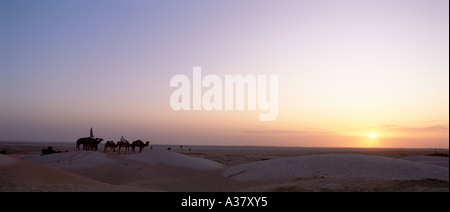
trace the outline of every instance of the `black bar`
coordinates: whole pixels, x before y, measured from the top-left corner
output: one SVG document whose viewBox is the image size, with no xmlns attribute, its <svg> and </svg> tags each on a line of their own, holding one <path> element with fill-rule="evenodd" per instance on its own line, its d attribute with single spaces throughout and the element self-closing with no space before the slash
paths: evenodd
<svg viewBox="0 0 450 212">
<path fill-rule="evenodd" d="M 13 204 L 16 211 L 24 207 L 39 209 L 60 211 L 61 209 L 74 210 L 98 209 L 102 211 L 109 210 L 117 211 L 122 210 L 128 211 L 135 209 L 141 209 L 145 211 L 247 211 L 276 211 L 282 208 L 287 208 L 298 211 L 321 211 L 325 210 L 346 211 L 352 210 L 357 211 L 378 210 L 384 211 L 389 210 L 395 210 L 404 211 L 408 208 L 414 209 L 418 207 L 433 208 L 437 205 L 442 205 L 448 198 L 448 193 L 325 193 L 308 193 L 246 192 L 166 192 L 132 193 L 94 193 L 0 193 L 3 205 Z M 15 204 L 16 200 L 26 200 L 26 204 Z"/>
</svg>

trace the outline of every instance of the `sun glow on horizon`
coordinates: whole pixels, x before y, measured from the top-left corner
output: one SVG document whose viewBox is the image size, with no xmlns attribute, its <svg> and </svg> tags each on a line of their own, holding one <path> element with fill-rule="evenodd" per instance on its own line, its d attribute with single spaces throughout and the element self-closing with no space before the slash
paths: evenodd
<svg viewBox="0 0 450 212">
<path fill-rule="evenodd" d="M 370 138 L 374 138 L 377 137 L 377 134 L 373 133 L 371 133 L 368 135 Z"/>
</svg>

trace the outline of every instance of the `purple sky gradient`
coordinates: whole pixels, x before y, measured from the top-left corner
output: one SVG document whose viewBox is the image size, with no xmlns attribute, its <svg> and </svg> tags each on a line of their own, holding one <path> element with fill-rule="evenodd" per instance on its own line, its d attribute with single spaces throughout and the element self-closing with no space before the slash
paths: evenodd
<svg viewBox="0 0 450 212">
<path fill-rule="evenodd" d="M 384 0 L 362 1 L 351 0 L 335 1 L 328 0 L 292 1 L 247 0 L 241 1 L 213 0 L 174 1 L 54 0 L 27 1 L 23 0 L 1 0 L 0 5 L 0 140 L 75 141 L 77 137 L 87 136 L 92 125 L 95 135 L 110 140 L 117 140 L 122 136 L 168 144 L 332 146 L 358 146 L 356 137 L 365 136 L 366 130 L 354 131 L 348 129 L 380 130 L 380 138 L 384 131 L 380 126 L 395 125 L 410 129 L 427 129 L 432 126 L 442 126 L 447 131 L 414 134 L 386 131 L 387 141 L 401 138 L 399 143 L 383 143 L 379 146 L 448 147 L 449 71 L 449 4 L 448 0 Z M 271 123 L 260 123 L 257 118 L 258 112 L 178 112 L 170 110 L 169 99 L 174 89 L 169 87 L 170 78 L 179 73 L 192 78 L 192 66 L 202 66 L 202 74 L 215 74 L 221 76 L 228 74 L 279 74 L 279 119 Z M 433 140 L 432 146 L 416 141 L 418 137 Z M 278 132 L 301 131 L 307 134 L 277 133 L 244 133 L 251 132 Z M 406 141 L 415 136 L 413 145 Z M 347 138 L 352 141 L 341 143 Z"/>
</svg>

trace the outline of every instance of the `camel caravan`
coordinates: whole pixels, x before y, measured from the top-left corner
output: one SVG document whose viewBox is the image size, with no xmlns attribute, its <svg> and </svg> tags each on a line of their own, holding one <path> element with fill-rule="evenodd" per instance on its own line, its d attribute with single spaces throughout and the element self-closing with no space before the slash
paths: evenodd
<svg viewBox="0 0 450 212">
<path fill-rule="evenodd" d="M 123 146 L 125 154 L 126 153 L 129 153 L 129 149 L 131 146 L 131 151 L 132 153 L 136 153 L 135 148 L 138 147 L 139 147 L 139 153 L 141 153 L 146 146 L 149 146 L 150 141 L 146 141 L 146 143 L 142 142 L 144 141 L 138 140 L 134 141 L 131 143 L 126 140 L 122 141 L 118 141 L 117 144 L 112 141 L 107 141 L 104 147 L 104 152 L 108 152 L 108 147 L 111 151 L 115 152 L 117 147 L 120 149 L 118 151 L 120 155 L 120 151 Z"/>
<path fill-rule="evenodd" d="M 109 151 L 116 152 L 116 148 L 118 147 L 119 149 L 118 151 L 120 155 L 120 151 L 123 146 L 125 153 L 129 153 L 130 146 L 131 148 L 131 153 L 136 153 L 136 147 L 139 147 L 139 154 L 143 151 L 145 147 L 149 146 L 150 142 L 148 141 L 144 142 L 140 140 L 136 140 L 131 143 L 122 136 L 120 142 L 119 140 L 116 144 L 114 141 L 107 141 L 104 146 L 104 151 L 105 153 Z M 90 133 L 90 137 L 87 137 L 79 138 L 76 143 L 76 150 L 88 150 L 97 151 L 98 149 L 98 144 L 99 144 L 105 139 L 101 138 L 94 138 L 93 134 L 93 130 L 91 127 Z M 79 147 L 82 146 L 82 149 Z"/>
</svg>

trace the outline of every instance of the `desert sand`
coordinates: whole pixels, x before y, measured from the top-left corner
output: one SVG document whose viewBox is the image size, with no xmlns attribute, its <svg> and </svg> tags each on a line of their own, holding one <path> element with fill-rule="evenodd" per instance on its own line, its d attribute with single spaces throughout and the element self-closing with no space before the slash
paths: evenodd
<svg viewBox="0 0 450 212">
<path fill-rule="evenodd" d="M 375 149 L 353 148 L 299 148 L 277 147 L 235 147 L 173 146 L 171 151 L 166 150 L 168 146 L 158 145 L 146 149 L 140 154 L 119 154 L 115 152 L 104 153 L 102 144 L 98 151 L 75 151 L 75 143 L 29 142 L 0 142 L 0 150 L 6 149 L 8 155 L 0 155 L 0 191 L 170 191 L 317 191 L 449 191 L 449 166 L 448 157 L 425 156 L 436 151 L 432 149 Z M 51 145 L 58 153 L 41 156 L 40 150 Z M 447 154 L 449 150 L 438 150 Z"/>
</svg>

